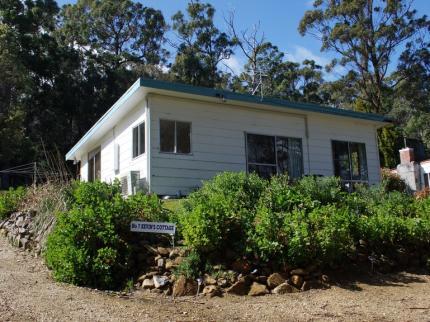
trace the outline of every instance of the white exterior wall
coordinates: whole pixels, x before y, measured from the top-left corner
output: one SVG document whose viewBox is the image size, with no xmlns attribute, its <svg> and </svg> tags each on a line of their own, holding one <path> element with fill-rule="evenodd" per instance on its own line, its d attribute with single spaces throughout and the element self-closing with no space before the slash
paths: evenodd
<svg viewBox="0 0 430 322">
<path fill-rule="evenodd" d="M 201 181 L 211 178 L 216 174 L 223 171 L 246 171 L 245 132 L 261 134 L 301 138 L 303 147 L 304 174 L 334 175 L 331 140 L 341 140 L 365 143 L 369 174 L 369 184 L 380 182 L 380 169 L 375 127 L 355 119 L 332 117 L 314 113 L 307 116 L 295 114 L 287 111 L 283 112 L 262 110 L 193 100 L 154 95 L 149 98 L 151 113 L 151 191 L 160 194 L 186 194 L 201 185 Z M 191 155 L 183 155 L 160 152 L 159 133 L 159 125 L 160 119 L 167 119 L 179 121 L 191 122 Z M 308 125 L 309 141 L 306 136 L 306 121 Z"/>
<path fill-rule="evenodd" d="M 376 128 L 371 124 L 355 119 L 335 117 L 318 114 L 313 114 L 308 117 L 309 145 L 310 173 L 318 175 L 330 176 L 334 175 L 334 168 L 332 150 L 332 140 L 355 142 L 365 144 L 367 161 L 369 184 L 377 184 L 380 180 L 380 164 L 377 140 Z"/>
<path fill-rule="evenodd" d="M 99 146 L 101 147 L 101 180 L 107 182 L 112 182 L 116 178 L 120 178 L 127 175 L 128 171 L 140 171 L 140 178 L 147 178 L 147 158 L 145 153 L 135 158 L 132 157 L 132 128 L 146 120 L 145 107 L 145 103 L 142 101 L 124 118 L 119 121 L 116 126 L 109 131 L 103 138 L 96 143 L 92 144 L 92 148 L 88 150 L 86 154 L 82 155 L 81 166 L 81 179 L 85 181 L 88 180 L 88 168 L 87 161 L 88 153 Z M 114 149 L 115 144 L 119 144 L 119 171 L 114 171 Z M 147 141 L 147 134 L 145 138 Z"/>
<path fill-rule="evenodd" d="M 297 114 L 292 110 L 271 111 L 245 107 L 233 106 L 226 103 L 212 103 L 196 100 L 151 94 L 148 98 L 151 124 L 145 122 L 146 152 L 133 160 L 132 155 L 132 128 L 147 119 L 146 103 L 144 99 L 100 139 L 90 144 L 91 148 L 81 155 L 81 180 L 88 180 L 88 171 L 87 156 L 90 151 L 101 145 L 101 180 L 108 182 L 126 175 L 131 171 L 140 171 L 140 178 L 147 178 L 148 162 L 147 164 L 148 148 L 150 144 L 151 191 L 164 195 L 175 195 L 179 192 L 186 194 L 201 185 L 202 180 L 206 180 L 223 171 L 246 171 L 246 159 L 245 132 L 250 133 L 302 138 L 304 174 L 334 175 L 331 140 L 338 140 L 365 143 L 370 185 L 380 182 L 380 168 L 375 126 L 368 122 L 352 118 L 331 116 L 319 113 Z M 191 122 L 191 155 L 184 155 L 160 152 L 159 123 L 161 119 Z M 120 148 L 119 171 L 114 172 L 114 147 L 117 143 Z"/>
</svg>

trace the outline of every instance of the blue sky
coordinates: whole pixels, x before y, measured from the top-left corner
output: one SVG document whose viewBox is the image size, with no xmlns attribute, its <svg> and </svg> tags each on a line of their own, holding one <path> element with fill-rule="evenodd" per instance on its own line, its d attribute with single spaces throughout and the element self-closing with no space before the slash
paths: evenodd
<svg viewBox="0 0 430 322">
<path fill-rule="evenodd" d="M 333 54 L 324 52 L 320 53 L 320 42 L 316 39 L 310 36 L 303 37 L 298 33 L 297 28 L 300 20 L 306 10 L 311 10 L 313 1 L 309 0 L 214 0 L 205 1 L 201 1 L 211 3 L 216 9 L 216 24 L 221 29 L 225 28 L 224 16 L 228 16 L 229 12 L 234 11 L 237 26 L 239 30 L 248 28 L 259 22 L 260 28 L 264 33 L 266 38 L 281 49 L 290 60 L 301 62 L 305 59 L 314 59 L 319 65 L 325 65 L 333 58 Z M 188 0 L 146 0 L 141 2 L 146 5 L 161 10 L 169 24 L 171 16 L 179 10 L 185 10 Z M 413 6 L 418 11 L 418 15 L 430 15 L 430 0 L 415 0 Z M 229 60 L 228 65 L 238 73 L 240 70 L 240 65 L 244 63 L 243 58 L 237 50 L 236 55 Z M 337 78 L 342 69 L 337 69 L 333 75 L 325 75 L 327 79 Z M 60 5 L 67 3 L 74 3 L 77 1 L 57 0 Z M 169 37 L 174 39 L 174 34 L 170 32 Z"/>
</svg>

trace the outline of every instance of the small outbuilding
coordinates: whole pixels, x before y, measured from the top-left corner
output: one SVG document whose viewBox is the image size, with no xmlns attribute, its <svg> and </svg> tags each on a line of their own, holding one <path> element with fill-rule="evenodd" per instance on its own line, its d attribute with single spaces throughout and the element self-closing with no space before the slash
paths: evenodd
<svg viewBox="0 0 430 322">
<path fill-rule="evenodd" d="M 118 178 L 121 182 L 124 194 L 131 194 L 139 190 L 148 190 L 160 195 L 185 195 L 200 186 L 202 182 L 223 171 L 240 171 L 255 172 L 264 177 L 286 172 L 293 179 L 306 175 L 339 176 L 349 186 L 358 183 L 377 184 L 380 180 L 380 165 L 376 129 L 388 125 L 383 116 L 305 103 L 241 94 L 233 92 L 140 78 L 128 90 L 93 126 L 66 155 L 66 159 L 80 163 L 80 176 L 82 180 L 99 180 L 110 182 Z"/>
</svg>

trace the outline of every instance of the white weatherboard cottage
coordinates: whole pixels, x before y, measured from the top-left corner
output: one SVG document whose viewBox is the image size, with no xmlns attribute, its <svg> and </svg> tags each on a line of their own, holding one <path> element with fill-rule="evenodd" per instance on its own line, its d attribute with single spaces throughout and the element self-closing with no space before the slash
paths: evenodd
<svg viewBox="0 0 430 322">
<path fill-rule="evenodd" d="M 254 171 L 265 177 L 286 171 L 292 178 L 308 175 L 340 176 L 346 183 L 363 182 L 374 184 L 380 182 L 380 166 L 377 142 L 377 129 L 388 124 L 382 116 L 326 107 L 314 104 L 298 103 L 282 100 L 242 94 L 219 90 L 139 78 L 129 89 L 95 124 L 66 155 L 66 159 L 80 162 L 81 180 L 100 180 L 110 182 L 117 178 L 121 181 L 124 195 L 145 188 L 159 195 L 184 195 L 201 185 L 202 181 L 224 171 Z"/>
</svg>

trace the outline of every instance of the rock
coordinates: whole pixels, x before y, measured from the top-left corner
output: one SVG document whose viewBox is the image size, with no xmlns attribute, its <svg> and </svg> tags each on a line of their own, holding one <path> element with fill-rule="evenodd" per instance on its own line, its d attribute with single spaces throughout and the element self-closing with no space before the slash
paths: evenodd
<svg viewBox="0 0 430 322">
<path fill-rule="evenodd" d="M 165 264 L 165 268 L 166 270 L 170 270 L 177 266 L 177 265 L 174 264 L 174 260 L 173 262 L 171 259 L 167 259 L 169 260 L 166 260 Z"/>
<path fill-rule="evenodd" d="M 320 278 L 321 282 L 325 283 L 329 283 L 329 278 L 328 276 L 323 274 Z"/>
<path fill-rule="evenodd" d="M 216 279 L 207 274 L 205 274 L 204 280 L 204 284 L 207 285 L 216 285 L 217 283 Z"/>
<path fill-rule="evenodd" d="M 173 289 L 173 295 L 174 297 L 181 296 L 194 295 L 197 293 L 197 289 L 198 287 L 197 282 L 191 279 L 184 278 L 186 277 L 184 276 L 180 276 L 175 283 Z"/>
<path fill-rule="evenodd" d="M 293 286 L 287 283 L 282 283 L 284 284 L 281 284 L 271 291 L 275 294 L 283 294 L 299 292 L 299 290 Z"/>
<path fill-rule="evenodd" d="M 172 249 L 174 250 L 170 251 L 169 256 L 170 259 L 174 259 L 180 255 L 180 253 L 178 249 Z"/>
<path fill-rule="evenodd" d="M 145 278 L 142 283 L 142 288 L 146 289 L 150 289 L 154 288 L 154 282 L 152 278 Z"/>
<path fill-rule="evenodd" d="M 300 289 L 304 281 L 303 276 L 299 275 L 292 275 L 290 279 L 291 283 L 296 287 Z"/>
<path fill-rule="evenodd" d="M 157 247 L 157 253 L 161 255 L 162 256 L 168 256 L 170 253 L 170 249 L 168 248 L 161 247 Z"/>
<path fill-rule="evenodd" d="M 292 275 L 298 275 L 303 276 L 308 275 L 308 273 L 305 269 L 299 268 L 293 270 L 289 273 Z"/>
<path fill-rule="evenodd" d="M 256 279 L 256 281 L 262 284 L 267 284 L 268 277 L 266 276 L 258 276 Z"/>
<path fill-rule="evenodd" d="M 250 287 L 248 280 L 244 277 L 243 277 L 240 279 L 225 291 L 230 294 L 240 295 L 244 295 L 248 294 Z"/>
<path fill-rule="evenodd" d="M 267 289 L 266 285 L 261 284 L 254 282 L 253 282 L 248 293 L 248 295 L 253 296 L 260 296 L 269 293 L 268 289 Z"/>
<path fill-rule="evenodd" d="M 217 285 L 223 288 L 227 287 L 229 284 L 227 280 L 228 279 L 222 278 L 217 280 Z"/>
<path fill-rule="evenodd" d="M 222 294 L 222 293 L 218 286 L 214 285 L 207 285 L 209 286 L 205 286 L 202 292 L 202 294 L 203 294 L 210 297 L 219 296 Z"/>
<path fill-rule="evenodd" d="M 153 275 L 153 282 L 156 289 L 161 288 L 165 286 L 169 281 L 168 277 L 164 276 Z"/>
<path fill-rule="evenodd" d="M 26 238 L 21 238 L 19 241 L 19 246 L 25 249 L 27 248 L 28 244 L 28 239 Z"/>
<path fill-rule="evenodd" d="M 267 279 L 267 284 L 269 288 L 269 289 L 273 289 L 278 286 L 285 282 L 285 279 L 281 274 L 277 273 L 272 273 Z"/>
<path fill-rule="evenodd" d="M 159 269 L 163 269 L 165 266 L 165 259 L 163 258 L 159 258 L 157 262 L 157 266 Z"/>
<path fill-rule="evenodd" d="M 182 263 L 185 258 L 186 257 L 179 256 L 174 259 L 174 264 L 176 265 L 180 265 Z"/>
</svg>

